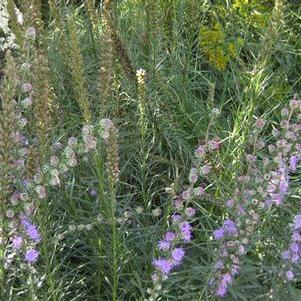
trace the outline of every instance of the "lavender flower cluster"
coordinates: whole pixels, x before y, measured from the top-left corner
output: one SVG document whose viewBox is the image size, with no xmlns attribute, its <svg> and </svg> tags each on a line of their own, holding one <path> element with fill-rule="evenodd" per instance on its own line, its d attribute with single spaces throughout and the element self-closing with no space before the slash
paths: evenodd
<svg viewBox="0 0 301 301">
<path fill-rule="evenodd" d="M 267 205 L 273 204 L 278 205 L 282 204 L 289 191 L 289 175 L 295 172 L 300 158 L 301 144 L 301 122 L 300 124 L 301 117 L 300 112 L 301 104 L 301 100 L 291 100 L 289 109 L 285 107 L 281 111 L 282 119 L 280 123 L 280 129 L 274 128 L 272 132 L 273 137 L 277 139 L 276 142 L 268 145 L 268 149 L 272 159 L 268 164 L 271 170 L 266 175 L 269 184 L 267 188 L 268 196 L 265 201 Z"/>
<path fill-rule="evenodd" d="M 221 241 L 221 245 L 218 252 L 218 258 L 214 265 L 213 274 L 209 284 L 213 289 L 218 297 L 223 297 L 227 294 L 229 287 L 232 283 L 235 276 L 239 274 L 241 263 L 240 257 L 245 255 L 256 230 L 260 225 L 260 221 L 265 214 L 267 210 L 272 210 L 273 206 L 279 207 L 290 194 L 290 175 L 295 172 L 300 158 L 301 124 L 299 124 L 301 117 L 300 113 L 301 105 L 301 100 L 293 100 L 290 104 L 290 109 L 284 108 L 281 111 L 282 119 L 280 123 L 280 129 L 274 128 L 272 132 L 272 136 L 277 139 L 275 143 L 270 143 L 267 147 L 269 156 L 266 155 L 265 149 L 266 145 L 260 135 L 265 123 L 262 119 L 258 119 L 255 124 L 255 129 L 252 135 L 253 153 L 245 154 L 245 166 L 241 169 L 246 171 L 246 173 L 238 176 L 237 179 L 238 186 L 233 189 L 233 197 L 226 202 L 226 206 L 228 213 L 234 219 L 225 221 L 222 227 L 214 231 L 213 236 L 217 241 Z M 282 253 L 282 257 L 286 262 L 286 271 L 282 273 L 288 280 L 292 280 L 294 276 L 292 265 L 299 261 L 300 252 L 299 239 L 300 236 L 298 222 L 301 219 L 297 216 L 295 219 L 292 238 L 289 250 Z"/>
<path fill-rule="evenodd" d="M 236 222 L 229 219 L 225 220 L 222 227 L 214 231 L 214 238 L 219 241 L 223 241 L 219 249 L 218 259 L 215 263 L 214 268 L 214 276 L 210 280 L 209 285 L 214 288 L 216 295 L 220 297 L 224 297 L 227 293 L 229 285 L 233 282 L 233 277 L 239 274 L 240 270 L 240 257 L 246 253 L 246 246 L 248 243 L 248 239 L 246 234 L 244 238 L 239 237 L 246 233 L 239 232 L 239 228 Z"/>
<path fill-rule="evenodd" d="M 284 268 L 282 272 L 280 274 L 285 277 L 288 281 L 292 281 L 295 280 L 295 269 L 297 269 L 299 264 L 300 264 L 301 254 L 301 215 L 297 214 L 294 218 L 294 221 L 292 226 L 292 230 L 291 241 L 288 249 L 282 252 L 282 259 L 284 262 Z"/>
<path fill-rule="evenodd" d="M 205 185 L 200 183 L 202 178 L 208 177 L 212 168 L 211 164 L 207 162 L 206 157 L 211 153 L 220 149 L 221 145 L 220 141 L 218 139 L 214 139 L 207 142 L 206 144 L 198 146 L 195 152 L 195 162 L 193 167 L 191 168 L 188 179 L 189 183 L 189 187 L 177 196 L 173 198 L 173 207 L 174 211 L 171 217 L 171 225 L 169 229 L 158 243 L 157 247 L 160 257 L 153 260 L 153 265 L 156 271 L 152 274 L 153 288 L 148 290 L 150 296 L 148 300 L 155 300 L 158 296 L 162 286 L 162 282 L 166 280 L 173 269 L 177 267 L 182 263 L 185 254 L 185 250 L 181 245 L 189 243 L 192 238 L 192 227 L 190 223 L 196 213 L 196 209 L 191 206 L 192 199 L 199 199 L 205 197 Z"/>
<path fill-rule="evenodd" d="M 237 177 L 237 186 L 234 190 L 233 194 L 233 198 L 227 200 L 225 204 L 229 215 L 233 218 L 225 220 L 222 226 L 213 232 L 214 239 L 221 242 L 218 252 L 217 259 L 214 265 L 213 276 L 208 283 L 218 297 L 224 297 L 227 293 L 229 287 L 233 281 L 234 277 L 239 274 L 241 268 L 240 257 L 246 254 L 249 243 L 255 228 L 260 221 L 260 213 L 264 206 L 263 202 L 258 201 L 257 196 L 261 193 L 254 190 L 254 186 L 261 185 L 261 179 L 258 175 L 258 171 L 255 166 L 254 155 L 246 155 L 246 161 L 248 173 Z"/>
<path fill-rule="evenodd" d="M 38 261 L 39 253 L 36 248 L 41 239 L 37 225 L 33 224 L 32 219 L 36 209 L 35 199 L 29 190 L 31 180 L 28 176 L 27 171 L 27 166 L 29 159 L 31 145 L 29 143 L 27 127 L 29 120 L 25 117 L 26 111 L 32 104 L 33 85 L 25 79 L 30 68 L 29 58 L 24 52 L 23 59 L 27 61 L 21 67 L 23 82 L 20 86 L 20 95 L 23 100 L 16 102 L 14 106 L 15 110 L 14 114 L 14 118 L 16 122 L 14 130 L 11 134 L 15 147 L 12 153 L 11 169 L 10 171 L 12 180 L 9 201 L 6 207 L 6 217 L 8 221 L 8 242 L 5 254 L 5 266 L 7 269 L 15 267 L 15 262 L 21 258 L 21 263 L 24 261 L 30 265 Z M 29 50 L 36 35 L 36 31 L 34 27 L 29 27 L 26 32 L 26 37 L 25 41 L 26 45 L 25 49 Z"/>
<path fill-rule="evenodd" d="M 277 161 L 280 167 L 277 176 L 282 175 L 281 179 L 276 182 L 276 179 L 273 184 L 278 185 L 282 198 L 290 195 L 290 175 L 296 172 L 298 163 L 301 157 L 301 100 L 292 100 L 290 103 L 290 109 L 283 108 L 281 112 L 283 119 L 281 122 L 281 131 L 275 131 L 274 136 L 280 137 L 276 144 L 276 148 L 280 149 Z M 283 267 L 280 274 L 285 280 L 290 281 L 296 280 L 296 275 L 301 259 L 301 216 L 299 212 L 294 218 L 293 223 L 291 226 L 291 236 L 290 243 L 287 249 L 282 252 L 281 257 L 283 261 Z"/>
<path fill-rule="evenodd" d="M 39 286 L 42 282 L 43 277 L 39 277 L 34 264 L 39 260 L 40 253 L 37 246 L 44 240 L 35 221 L 39 219 L 38 213 L 41 201 L 45 202 L 51 188 L 58 188 L 64 183 L 69 171 L 78 165 L 80 161 L 88 158 L 88 154 L 96 150 L 100 136 L 105 140 L 110 139 L 111 129 L 114 125 L 110 119 L 104 119 L 96 126 L 86 124 L 82 129 L 82 138 L 70 137 L 66 146 L 57 142 L 50 148 L 43 161 L 48 163 L 40 165 L 40 160 L 33 159 L 32 150 L 38 149 L 38 140 L 35 133 L 31 132 L 32 126 L 30 118 L 33 114 L 36 91 L 32 80 L 34 80 L 32 73 L 33 60 L 31 52 L 35 54 L 34 47 L 37 30 L 33 27 L 29 27 L 25 34 L 25 46 L 22 50 L 22 64 L 18 70 L 21 82 L 18 81 L 19 90 L 17 95 L 18 101 L 12 101 L 13 105 L 10 110 L 14 120 L 11 132 L 6 135 L 12 142 L 14 146 L 9 155 L 11 159 L 8 167 L 9 188 L 4 187 L 7 191 L 7 198 L 4 208 L 4 216 L 0 216 L 3 226 L 0 231 L 0 240 L 4 248 L 3 267 L 13 273 L 8 272 L 9 277 L 26 277 L 28 283 L 32 281 Z M 91 231 L 93 225 L 80 225 L 78 229 L 83 228 Z M 25 275 L 23 271 L 31 272 Z M 59 241 L 63 235 L 57 237 Z"/>
<path fill-rule="evenodd" d="M 59 187 L 61 184 L 61 179 L 66 176 L 67 172 L 78 164 L 80 157 L 84 157 L 87 153 L 96 149 L 97 141 L 94 125 L 85 125 L 82 129 L 82 142 L 78 142 L 77 137 L 69 137 L 68 144 L 64 149 L 60 143 L 56 143 L 52 150 L 59 150 L 60 154 L 52 155 L 48 163 L 41 167 L 37 165 L 35 167 L 35 173 L 31 178 L 27 172 L 27 166 L 30 160 L 29 155 L 31 146 L 27 137 L 29 133 L 27 129 L 28 119 L 24 117 L 31 108 L 33 101 L 34 88 L 30 81 L 31 58 L 30 54 L 36 37 L 36 29 L 33 27 L 28 27 L 25 34 L 25 46 L 22 57 L 25 61 L 21 67 L 23 82 L 20 86 L 21 97 L 21 101 L 15 104 L 16 109 L 15 116 L 17 122 L 18 130 L 12 134 L 17 150 L 13 155 L 14 159 L 11 164 L 14 182 L 13 185 L 14 189 L 10 197 L 10 205 L 7 206 L 6 217 L 8 218 L 9 238 L 10 243 L 7 248 L 5 256 L 7 261 L 5 265 L 8 269 L 17 258 L 17 255 L 23 254 L 23 260 L 29 264 L 33 264 L 38 260 L 39 254 L 37 250 L 37 245 L 41 240 L 41 236 L 37 227 L 31 221 L 39 205 L 38 200 L 44 200 L 47 196 L 47 189 L 50 187 Z M 105 139 L 109 138 L 109 130 L 114 124 L 108 119 L 103 119 L 100 123 L 101 136 Z"/>
<path fill-rule="evenodd" d="M 37 261 L 38 253 L 35 249 L 35 245 L 40 241 L 40 235 L 36 226 L 30 221 L 30 215 L 34 212 L 34 208 L 28 199 L 30 198 L 27 192 L 26 167 L 26 161 L 29 149 L 29 140 L 23 132 L 28 123 L 27 119 L 22 114 L 21 110 L 16 109 L 14 113 L 16 122 L 15 132 L 11 133 L 11 136 L 15 145 L 15 148 L 11 155 L 13 159 L 10 163 L 11 167 L 10 172 L 12 181 L 11 186 L 15 188 L 10 190 L 9 201 L 6 206 L 6 215 L 8 228 L 9 242 L 10 242 L 5 253 L 5 268 L 10 268 L 16 257 L 16 251 L 23 250 L 24 252 L 24 260 L 29 263 Z M 32 89 L 31 84 L 27 84 L 22 86 L 22 92 L 28 94 Z M 19 105 L 15 102 L 15 109 Z"/>
<path fill-rule="evenodd" d="M 34 214 L 39 206 L 39 200 L 43 200 L 47 198 L 49 187 L 59 187 L 70 169 L 76 166 L 81 158 L 86 156 L 90 152 L 95 150 L 97 146 L 97 134 L 93 125 L 85 125 L 82 129 L 82 140 L 80 141 L 75 137 L 70 137 L 66 147 L 59 143 L 55 143 L 53 150 L 57 150 L 60 152 L 51 156 L 48 163 L 41 167 L 35 165 L 35 174 L 30 178 L 26 171 L 29 158 L 29 150 L 31 146 L 29 140 L 26 136 L 28 120 L 24 117 L 25 109 L 29 109 L 32 102 L 31 95 L 33 91 L 33 87 L 30 82 L 26 82 L 21 85 L 22 96 L 26 98 L 19 103 L 16 103 L 17 110 L 15 115 L 19 130 L 12 134 L 17 150 L 14 156 L 15 160 L 11 163 L 15 174 L 12 177 L 14 180 L 13 186 L 15 187 L 10 197 L 10 204 L 7 208 L 6 216 L 9 221 L 9 239 L 10 243 L 7 248 L 6 255 L 6 267 L 9 268 L 20 255 L 23 260 L 29 264 L 33 264 L 38 260 L 39 252 L 36 245 L 41 241 L 41 236 L 37 227 L 32 222 Z M 114 125 L 108 118 L 101 121 L 99 128 L 100 128 L 102 138 L 108 138 L 108 129 Z M 30 29 L 30 36 L 33 37 L 34 31 Z"/>
</svg>

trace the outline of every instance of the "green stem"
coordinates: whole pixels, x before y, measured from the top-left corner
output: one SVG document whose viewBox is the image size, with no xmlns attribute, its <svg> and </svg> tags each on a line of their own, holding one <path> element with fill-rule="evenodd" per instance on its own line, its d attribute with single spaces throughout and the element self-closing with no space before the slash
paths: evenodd
<svg viewBox="0 0 301 301">
<path fill-rule="evenodd" d="M 6 274 L 4 266 L 5 260 L 5 250 L 7 241 L 6 239 L 8 236 L 5 226 L 6 207 L 6 203 L 7 195 L 5 191 L 8 187 L 9 183 L 6 176 L 8 173 L 7 165 L 5 164 L 4 164 L 0 167 L 3 169 L 2 172 L 0 180 L 0 192 L 1 212 L 2 218 L 1 225 L 1 229 L 0 229 L 2 233 L 0 234 L 2 241 L 0 245 L 0 264 L 1 262 L 0 271 L 0 290 L 2 299 L 0 300 L 5 300 L 5 292 L 7 291 L 6 282 Z M 5 150 L 4 152 L 4 156 L 7 156 L 6 155 Z M 7 161 L 5 157 L 3 161 Z"/>
<path fill-rule="evenodd" d="M 118 279 L 118 272 L 117 274 L 118 268 L 118 261 L 117 238 L 117 228 L 115 216 L 115 205 L 112 205 L 112 230 L 112 241 L 113 261 L 113 294 L 112 299 L 113 301 L 117 301 Z M 112 198 L 112 201 L 115 201 L 115 199 Z"/>
<path fill-rule="evenodd" d="M 115 179 L 111 178 L 109 180 L 111 199 L 110 206 L 111 212 L 112 233 L 112 243 L 113 263 L 113 280 L 112 278 L 113 284 L 112 301 L 117 301 L 118 293 L 118 237 L 116 220 L 115 216 L 116 210 L 116 198 L 114 180 Z"/>
<path fill-rule="evenodd" d="M 105 196 L 104 185 L 104 163 L 102 158 L 96 153 L 93 154 L 93 159 L 95 163 L 96 176 L 98 180 L 98 184 L 99 206 L 99 211 L 102 212 L 104 208 L 102 208 L 102 199 L 103 201 Z M 102 285 L 102 272 L 101 272 L 103 268 L 102 259 L 101 261 L 103 250 L 102 235 L 102 229 L 100 225 L 99 230 L 97 243 L 98 253 L 98 279 L 99 277 L 98 286 L 98 294 L 99 298 L 100 298 L 102 290 L 101 283 Z"/>
</svg>

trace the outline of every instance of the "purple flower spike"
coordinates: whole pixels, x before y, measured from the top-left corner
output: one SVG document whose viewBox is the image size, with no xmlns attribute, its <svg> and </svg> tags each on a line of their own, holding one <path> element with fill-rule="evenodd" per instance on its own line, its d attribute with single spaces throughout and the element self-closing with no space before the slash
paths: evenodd
<svg viewBox="0 0 301 301">
<path fill-rule="evenodd" d="M 191 239 L 191 232 L 192 228 L 188 222 L 182 222 L 180 226 L 181 234 L 185 242 L 189 242 Z"/>
<path fill-rule="evenodd" d="M 294 280 L 294 273 L 290 270 L 286 272 L 286 277 L 288 281 L 290 281 Z"/>
<path fill-rule="evenodd" d="M 182 220 L 182 219 L 181 215 L 177 214 L 173 214 L 171 217 L 173 223 L 181 222 Z"/>
<path fill-rule="evenodd" d="M 37 226 L 32 225 L 28 225 L 26 228 L 26 233 L 30 239 L 31 238 L 34 242 L 39 242 L 40 240 L 40 235 L 36 227 Z"/>
<path fill-rule="evenodd" d="M 165 240 L 169 242 L 171 242 L 175 240 L 176 238 L 176 234 L 173 232 L 167 232 L 164 237 Z"/>
<path fill-rule="evenodd" d="M 25 261 L 29 263 L 35 263 L 38 259 L 39 254 L 38 251 L 37 251 L 34 249 L 30 249 L 26 252 L 25 257 Z"/>
<path fill-rule="evenodd" d="M 171 217 L 170 229 L 158 243 L 158 250 L 162 252 L 161 257 L 153 260 L 153 264 L 155 271 L 152 277 L 154 289 L 150 290 L 152 295 L 156 293 L 155 300 L 159 295 L 159 291 L 160 289 L 157 282 L 160 282 L 160 288 L 161 286 L 161 282 L 165 281 L 168 277 L 168 275 L 174 267 L 178 266 L 182 262 L 185 255 L 185 250 L 179 245 L 187 243 L 192 239 L 192 227 L 189 223 L 192 218 L 196 215 L 196 209 L 191 206 L 191 202 L 194 197 L 200 197 L 205 193 L 205 189 L 202 186 L 196 185 L 200 171 L 201 160 L 204 157 L 206 150 L 204 146 L 199 146 L 195 152 L 196 157 L 200 160 L 196 160 L 196 164 L 191 168 L 189 176 L 189 186 L 183 191 L 176 196 L 173 197 L 173 211 Z M 207 173 L 210 172 L 210 164 L 203 166 L 203 173 Z"/>
<path fill-rule="evenodd" d="M 226 233 L 230 235 L 234 235 L 237 234 L 237 228 L 235 222 L 231 220 L 225 220 L 223 224 L 223 227 Z"/>
<path fill-rule="evenodd" d="M 170 242 L 162 240 L 158 242 L 158 249 L 164 251 L 168 251 L 170 248 Z"/>
<path fill-rule="evenodd" d="M 15 236 L 12 240 L 13 247 L 15 250 L 19 250 L 22 247 L 23 243 L 23 238 L 20 236 Z"/>
<path fill-rule="evenodd" d="M 300 230 L 301 228 L 301 215 L 299 214 L 300 215 L 296 215 L 294 219 L 294 230 Z"/>
<path fill-rule="evenodd" d="M 213 233 L 215 240 L 221 240 L 224 236 L 225 233 L 224 229 L 220 228 L 220 229 L 215 230 Z"/>
<path fill-rule="evenodd" d="M 295 155 L 293 155 L 290 159 L 290 167 L 289 167 L 292 172 L 295 172 L 297 168 L 298 160 L 299 162 L 299 157 Z"/>
<path fill-rule="evenodd" d="M 216 291 L 216 295 L 219 297 L 225 297 L 227 293 L 227 285 L 225 283 L 221 282 L 218 287 Z"/>
<path fill-rule="evenodd" d="M 154 260 L 153 263 L 154 267 L 159 270 L 162 274 L 168 275 L 170 272 L 173 266 L 172 262 L 170 260 L 162 259 L 156 259 L 158 260 Z"/>
<path fill-rule="evenodd" d="M 171 255 L 174 260 L 176 265 L 180 264 L 185 254 L 185 250 L 184 252 L 183 248 L 176 248 L 172 251 Z"/>
</svg>

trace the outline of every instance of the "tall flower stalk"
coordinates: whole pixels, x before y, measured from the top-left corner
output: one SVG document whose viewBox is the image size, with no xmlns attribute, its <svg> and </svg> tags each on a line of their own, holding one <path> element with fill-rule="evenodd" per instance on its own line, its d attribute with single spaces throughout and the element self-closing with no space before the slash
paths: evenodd
<svg viewBox="0 0 301 301">
<path fill-rule="evenodd" d="M 111 35 L 110 30 L 110 11 L 109 7 L 110 5 L 110 1 L 105 1 L 103 5 L 103 17 L 102 15 L 103 31 L 101 37 L 101 42 L 102 47 L 100 51 L 100 58 L 99 83 L 99 91 L 100 101 L 99 116 L 105 116 L 106 111 L 109 109 L 109 105 L 112 92 L 112 84 L 113 76 L 114 60 L 115 52 Z"/>
<path fill-rule="evenodd" d="M 146 73 L 144 69 L 140 69 L 136 71 L 137 83 L 137 90 L 138 112 L 138 124 L 140 132 L 139 139 L 138 138 L 139 144 L 138 143 L 139 151 L 139 163 L 140 177 L 141 189 L 143 205 L 146 208 L 149 202 L 147 182 L 148 178 L 147 166 L 149 154 L 150 151 L 147 146 L 147 134 L 148 126 L 147 105 L 146 82 Z"/>
<path fill-rule="evenodd" d="M 110 221 L 112 234 L 111 242 L 112 254 L 112 300 L 117 301 L 118 299 L 118 272 L 120 259 L 119 258 L 119 236 L 117 227 L 116 210 L 116 186 L 119 180 L 119 161 L 118 138 L 118 134 L 117 130 L 114 125 L 110 119 L 105 118 L 101 120 L 100 125 L 100 134 L 105 141 L 107 157 L 107 164 L 108 186 L 108 194 L 105 201 L 106 207 L 106 218 Z"/>
<path fill-rule="evenodd" d="M 5 77 L 1 87 L 1 93 L 0 97 L 1 101 L 0 122 L 0 202 L 1 206 L 0 219 L 1 223 L 0 234 L 0 258 L 1 262 L 0 271 L 0 288 L 3 299 L 6 292 L 6 274 L 5 267 L 6 249 L 8 245 L 8 227 L 7 214 L 8 198 L 12 191 L 12 186 L 13 180 L 11 172 L 11 162 L 13 159 L 14 155 L 13 151 L 15 143 L 13 139 L 13 136 L 16 131 L 15 102 L 14 98 L 15 96 L 17 85 L 17 81 L 15 71 L 16 66 L 10 52 L 8 50 L 6 64 Z"/>
<path fill-rule="evenodd" d="M 185 251 L 182 245 L 189 243 L 193 237 L 193 228 L 190 223 L 196 214 L 196 210 L 192 205 L 193 200 L 197 202 L 205 197 L 208 184 L 212 170 L 215 166 L 213 161 L 214 153 L 218 152 L 221 147 L 221 141 L 217 138 L 209 140 L 210 129 L 214 124 L 216 118 L 219 114 L 219 110 L 215 108 L 211 111 L 210 118 L 209 127 L 206 133 L 205 141 L 196 148 L 192 167 L 189 173 L 188 179 L 189 185 L 178 195 L 173 197 L 172 210 L 172 214 L 170 218 L 170 225 L 168 230 L 158 242 L 157 247 L 158 258 L 154 258 L 152 263 L 155 271 L 152 275 L 153 288 L 148 289 L 149 296 L 148 300 L 151 301 L 155 300 L 159 297 L 163 282 L 167 280 L 172 270 L 180 266 L 184 259 Z"/>
<path fill-rule="evenodd" d="M 89 99 L 86 84 L 84 72 L 84 65 L 82 56 L 79 42 L 76 29 L 76 24 L 74 19 L 70 19 L 68 22 L 68 26 L 70 38 L 70 62 L 69 64 L 71 73 L 73 80 L 73 87 L 76 101 L 77 101 L 82 113 L 83 119 L 86 124 L 90 123 L 92 119 L 92 115 L 90 107 Z"/>
<path fill-rule="evenodd" d="M 114 50 L 121 63 L 122 68 L 123 68 L 125 73 L 129 80 L 131 80 L 131 81 L 135 79 L 135 70 L 132 65 L 132 63 L 122 42 L 117 32 L 112 15 L 111 11 L 112 9 L 112 0 L 104 0 L 103 3 L 102 12 L 104 20 L 105 28 L 106 32 L 110 36 L 108 36 L 112 42 L 112 46 L 114 47 Z"/>
</svg>

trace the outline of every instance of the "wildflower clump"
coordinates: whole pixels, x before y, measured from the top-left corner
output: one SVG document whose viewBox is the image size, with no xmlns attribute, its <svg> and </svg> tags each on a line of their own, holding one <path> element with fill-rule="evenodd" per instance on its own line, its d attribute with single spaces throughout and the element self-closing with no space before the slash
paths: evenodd
<svg viewBox="0 0 301 301">
<path fill-rule="evenodd" d="M 234 277 L 240 273 L 241 265 L 241 257 L 246 254 L 252 237 L 257 226 L 260 221 L 260 214 L 263 209 L 264 205 L 263 201 L 258 200 L 261 189 L 258 193 L 254 188 L 254 181 L 257 185 L 261 185 L 255 165 L 255 156 L 248 154 L 246 157 L 247 173 L 237 177 L 236 181 L 237 185 L 234 186 L 232 198 L 228 199 L 225 204 L 230 218 L 224 221 L 222 226 L 213 232 L 213 238 L 221 243 L 217 252 L 218 255 L 213 268 L 213 276 L 208 283 L 218 297 L 223 297 L 227 294 L 229 286 L 232 284 Z"/>
<path fill-rule="evenodd" d="M 273 135 L 276 141 L 275 143 L 269 145 L 269 151 L 274 157 L 274 163 L 277 167 L 276 172 L 269 174 L 269 192 L 268 205 L 273 204 L 278 206 L 283 204 L 285 199 L 289 197 L 292 193 L 291 180 L 292 175 L 296 173 L 299 162 L 301 158 L 301 127 L 300 122 L 301 100 L 293 99 L 290 103 L 290 108 L 284 107 L 281 111 L 282 119 L 280 123 L 280 129 L 273 129 Z M 293 222 L 290 226 L 291 230 L 291 238 L 288 248 L 282 252 L 281 256 L 283 264 L 280 274 L 286 281 L 295 281 L 298 270 L 298 265 L 300 262 L 301 251 L 300 238 L 300 226 L 301 217 L 299 212 L 294 217 Z"/>
<path fill-rule="evenodd" d="M 265 145 L 260 136 L 266 124 L 264 120 L 259 118 L 253 126 L 249 148 L 250 152 L 246 153 L 242 159 L 241 173 L 237 173 L 230 195 L 231 197 L 224 204 L 229 217 L 224 221 L 222 226 L 213 232 L 213 238 L 220 243 L 217 253 L 217 258 L 214 264 L 212 277 L 209 281 L 209 285 L 217 297 L 223 297 L 227 294 L 230 286 L 233 282 L 235 277 L 240 273 L 241 267 L 241 257 L 246 254 L 254 235 L 255 231 L 259 224 L 265 207 L 265 202 L 264 179 L 261 174 L 260 164 L 261 162 L 256 155 L 257 148 L 262 149 Z"/>
<path fill-rule="evenodd" d="M 252 26 L 257 29 L 265 29 L 268 23 L 268 19 L 270 16 L 270 7 L 261 1 L 255 0 L 256 1 L 242 0 L 237 0 L 233 1 L 232 6 L 239 15 L 239 16 L 243 17 L 243 20 L 246 21 Z"/>
<path fill-rule="evenodd" d="M 261 119 L 256 120 L 250 142 L 252 145 L 252 151 L 244 155 L 242 170 L 245 172 L 237 176 L 236 183 L 232 192 L 232 198 L 225 203 L 229 216 L 233 217 L 232 221 L 226 220 L 222 227 L 214 231 L 213 235 L 216 241 L 222 241 L 218 253 L 218 258 L 215 263 L 213 277 L 210 281 L 210 286 L 214 289 L 216 296 L 223 297 L 227 294 L 229 287 L 233 282 L 234 277 L 239 273 L 241 265 L 241 257 L 245 255 L 252 241 L 256 241 L 256 231 L 260 225 L 260 221 L 263 220 L 268 211 L 276 210 L 287 199 L 291 192 L 290 185 L 290 178 L 292 174 L 296 172 L 298 163 L 300 158 L 300 128 L 299 119 L 301 104 L 300 100 L 292 100 L 290 103 L 290 108 L 283 107 L 281 111 L 281 119 L 278 127 L 274 126 L 272 133 L 273 138 L 269 140 L 269 144 L 264 143 L 261 132 L 265 126 L 265 121 Z M 285 268 L 282 274 L 289 280 L 294 280 L 294 264 L 298 262 L 299 258 L 299 228 L 298 224 L 300 215 L 296 215 L 293 226 L 293 232 L 289 249 L 282 253 L 283 260 L 285 261 Z M 231 231 L 229 231 L 228 225 L 230 225 Z"/>
<path fill-rule="evenodd" d="M 30 265 L 30 270 L 34 269 L 33 265 L 38 261 L 39 257 L 38 244 L 43 240 L 37 224 L 33 223 L 36 213 L 40 206 L 40 201 L 47 199 L 49 187 L 59 188 L 71 169 L 78 165 L 79 161 L 88 153 L 96 149 L 97 141 L 95 134 L 94 126 L 90 125 L 85 125 L 82 129 L 82 136 L 80 140 L 75 137 L 69 137 L 66 148 L 60 145 L 59 148 L 53 147 L 52 151 L 54 152 L 50 157 L 48 162 L 41 166 L 36 165 L 31 176 L 26 169 L 29 154 L 29 142 L 24 133 L 22 133 L 27 123 L 21 122 L 24 118 L 12 98 L 15 90 L 9 83 L 17 84 L 16 79 L 8 82 L 4 81 L 3 85 L 5 86 L 3 98 L 3 112 L 8 119 L 9 117 L 9 123 L 5 123 L 6 118 L 1 118 L 2 123 L 0 140 L 2 144 L 18 151 L 13 153 L 7 149 L 3 149 L 3 154 L 6 154 L 1 162 L 1 169 L 5 174 L 2 175 L 1 191 L 3 195 L 3 215 L 8 221 L 4 226 L 7 243 L 4 251 L 5 269 L 14 270 L 19 267 L 20 269 L 24 263 Z M 8 65 L 13 64 L 8 55 Z M 34 281 L 38 283 L 40 280 L 37 275 Z M 31 90 L 28 83 L 26 90 Z M 14 126 L 19 124 L 19 129 Z M 59 150 L 56 154 L 54 150 Z M 9 158 L 7 156 L 11 154 Z"/>
<path fill-rule="evenodd" d="M 277 128 L 275 127 L 272 132 L 273 139 L 268 146 L 268 150 L 271 158 L 266 158 L 266 168 L 267 170 L 265 176 L 267 183 L 267 194 L 265 202 L 266 206 L 274 205 L 278 206 L 282 204 L 285 198 L 289 195 L 290 175 L 296 172 L 297 166 L 300 159 L 301 141 L 301 127 L 299 117 L 301 105 L 301 100 L 292 100 L 290 103 L 290 108 L 284 107 L 281 111 L 281 117 L 280 126 Z"/>
<path fill-rule="evenodd" d="M 238 54 L 239 49 L 243 46 L 243 40 L 240 38 L 236 38 L 238 39 L 232 41 L 228 41 L 226 35 L 222 29 L 221 25 L 217 22 L 212 29 L 206 27 L 202 27 L 199 34 L 199 43 L 201 50 L 206 56 L 210 64 L 217 69 L 221 71 L 225 70 L 230 60 L 236 58 Z"/>
<path fill-rule="evenodd" d="M 202 183 L 202 179 L 210 179 L 211 165 L 206 159 L 211 153 L 219 150 L 221 146 L 219 139 L 208 140 L 206 144 L 198 146 L 195 151 L 195 159 L 194 165 L 190 170 L 188 178 L 189 186 L 178 195 L 173 198 L 173 212 L 170 218 L 170 226 L 168 230 L 158 242 L 157 249 L 161 257 L 153 259 L 153 266 L 156 271 L 152 274 L 153 288 L 148 290 L 150 295 L 149 300 L 155 300 L 158 296 L 162 286 L 162 282 L 166 280 L 173 269 L 177 268 L 182 263 L 185 254 L 185 250 L 181 245 L 189 243 L 192 239 L 192 231 L 193 229 L 190 223 L 194 218 L 197 211 L 192 205 L 192 201 L 201 199 L 205 197 L 206 184 Z"/>
<path fill-rule="evenodd" d="M 27 271 L 35 271 L 33 264 L 39 259 L 39 253 L 37 247 L 41 240 L 41 236 L 38 227 L 33 222 L 33 217 L 36 209 L 35 204 L 28 191 L 29 180 L 26 176 L 26 164 L 28 152 L 28 140 L 25 133 L 25 129 L 28 122 L 23 116 L 21 111 L 18 110 L 18 104 L 15 100 L 18 94 L 19 79 L 16 76 L 16 65 L 9 51 L 7 55 L 5 78 L 2 84 L 1 94 L 0 127 L 0 171 L 1 221 L 1 283 L 5 283 L 5 288 L 1 291 L 4 297 L 9 290 L 11 285 L 18 279 L 28 278 Z M 39 276 L 35 274 L 31 278 L 36 283 L 40 281 Z M 30 90 L 30 85 L 25 85 L 24 89 Z"/>
</svg>

